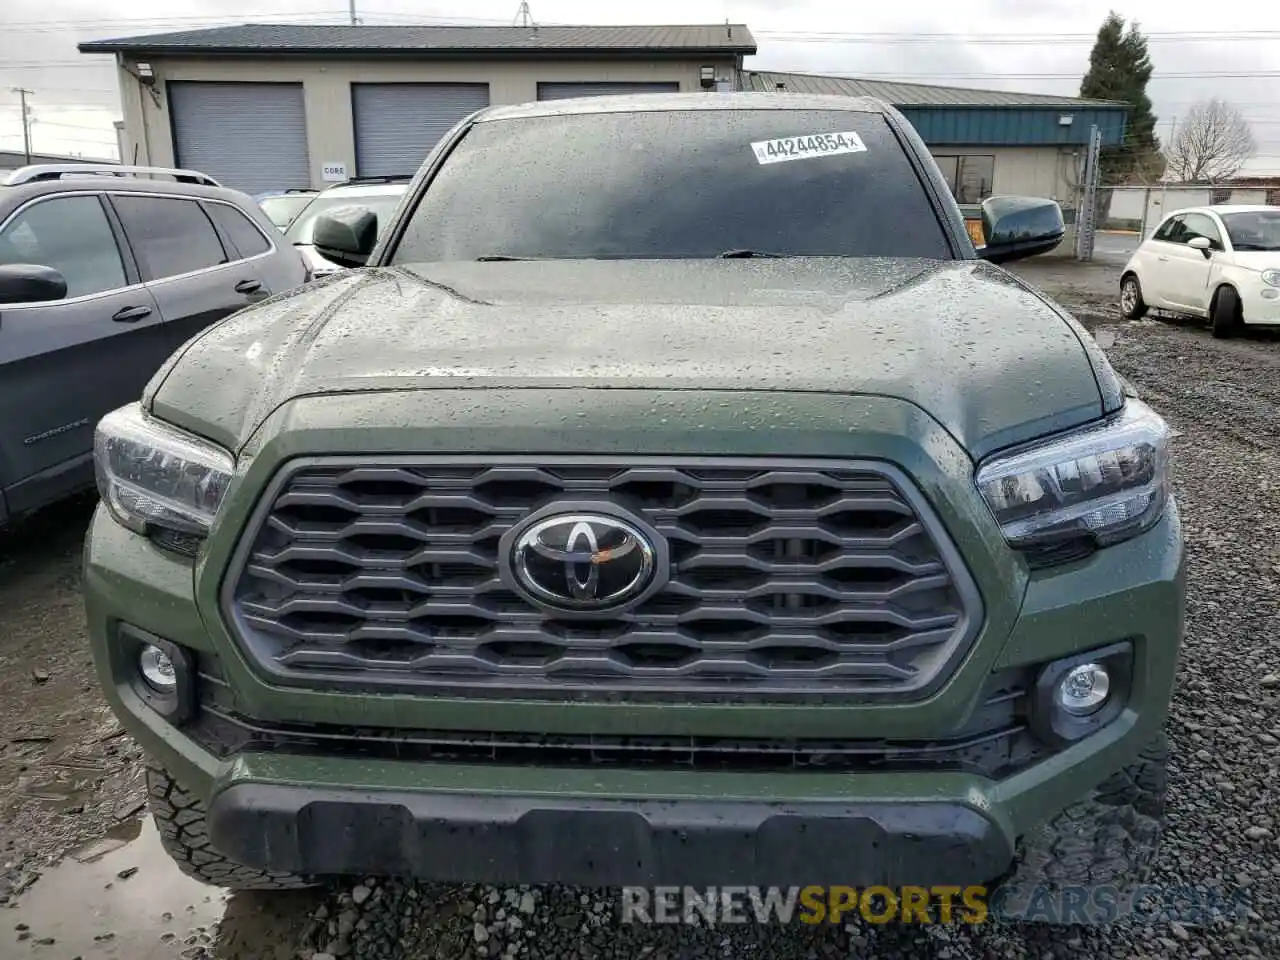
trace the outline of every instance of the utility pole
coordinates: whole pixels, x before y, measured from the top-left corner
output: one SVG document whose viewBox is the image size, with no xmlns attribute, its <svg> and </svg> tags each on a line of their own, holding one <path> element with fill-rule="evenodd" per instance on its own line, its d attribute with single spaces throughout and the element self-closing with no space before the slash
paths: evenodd
<svg viewBox="0 0 1280 960">
<path fill-rule="evenodd" d="M 351 26 L 358 26 L 360 21 L 357 16 L 356 9 L 356 0 L 348 0 L 349 14 L 349 21 Z"/>
<path fill-rule="evenodd" d="M 31 160 L 31 148 L 30 127 L 31 121 L 26 97 L 34 95 L 34 91 L 20 87 L 12 87 L 11 92 L 18 94 L 20 101 L 21 118 L 23 133 L 25 164 L 30 166 Z"/>
<path fill-rule="evenodd" d="M 1167 212 L 1166 206 L 1168 179 L 1169 174 L 1167 168 L 1161 179 L 1162 184 L 1161 199 L 1161 210 L 1159 219 L 1163 219 Z M 1175 116 L 1170 119 L 1170 133 L 1168 145 L 1166 149 L 1166 156 L 1168 156 L 1168 150 L 1172 148 L 1176 132 L 1177 117 Z"/>
<path fill-rule="evenodd" d="M 1097 218 L 1098 189 L 1100 178 L 1101 131 L 1096 124 L 1091 126 L 1088 149 L 1086 156 L 1082 198 L 1076 214 L 1076 251 L 1078 260 L 1087 261 L 1092 259 L 1096 234 Z"/>
</svg>

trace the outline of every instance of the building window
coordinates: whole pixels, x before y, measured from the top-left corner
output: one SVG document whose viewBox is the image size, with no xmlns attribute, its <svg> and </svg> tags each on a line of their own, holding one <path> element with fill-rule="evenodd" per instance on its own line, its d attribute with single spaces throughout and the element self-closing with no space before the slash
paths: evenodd
<svg viewBox="0 0 1280 960">
<path fill-rule="evenodd" d="M 957 202 L 961 204 L 976 204 L 992 195 L 994 172 L 994 155 L 938 155 L 934 157 Z"/>
</svg>

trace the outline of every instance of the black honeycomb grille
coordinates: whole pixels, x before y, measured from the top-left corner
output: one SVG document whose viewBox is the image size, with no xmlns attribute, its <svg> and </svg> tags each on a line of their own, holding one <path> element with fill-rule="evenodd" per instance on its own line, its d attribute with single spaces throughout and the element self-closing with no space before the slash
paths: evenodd
<svg viewBox="0 0 1280 960">
<path fill-rule="evenodd" d="M 228 593 L 229 613 L 248 649 L 268 671 L 285 681 L 432 688 L 467 695 L 602 697 L 668 695 L 747 699 L 805 694 L 920 696 L 945 675 L 977 628 L 977 598 L 966 573 L 918 496 L 889 468 L 863 464 L 601 462 L 471 463 L 420 460 L 382 463 L 307 463 L 288 470 L 274 486 Z M 499 538 L 534 510 L 562 500 L 578 509 L 593 502 L 631 510 L 668 539 L 672 565 L 670 583 L 639 607 L 605 619 L 557 619 L 527 602 L 499 579 Z"/>
</svg>

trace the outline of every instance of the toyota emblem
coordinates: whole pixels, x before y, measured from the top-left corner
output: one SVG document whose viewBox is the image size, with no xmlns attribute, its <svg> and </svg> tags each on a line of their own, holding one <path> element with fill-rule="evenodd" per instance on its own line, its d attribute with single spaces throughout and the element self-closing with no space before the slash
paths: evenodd
<svg viewBox="0 0 1280 960">
<path fill-rule="evenodd" d="M 554 607 L 572 611 L 604 611 L 624 605 L 642 595 L 654 580 L 658 558 L 654 543 L 635 523 L 601 513 L 582 512 L 552 515 L 531 524 L 517 535 L 510 549 L 509 564 L 516 583 L 533 598 Z"/>
</svg>

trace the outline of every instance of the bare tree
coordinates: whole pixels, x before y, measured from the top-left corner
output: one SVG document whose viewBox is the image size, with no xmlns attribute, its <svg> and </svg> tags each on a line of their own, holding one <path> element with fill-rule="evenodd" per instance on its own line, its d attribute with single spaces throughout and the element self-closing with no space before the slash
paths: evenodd
<svg viewBox="0 0 1280 960">
<path fill-rule="evenodd" d="M 1167 173 L 1171 179 L 1187 182 L 1215 182 L 1231 178 L 1254 153 L 1256 146 L 1250 127 L 1238 109 L 1221 99 L 1213 98 L 1192 106 L 1178 127 L 1166 152 L 1168 162 Z"/>
</svg>

